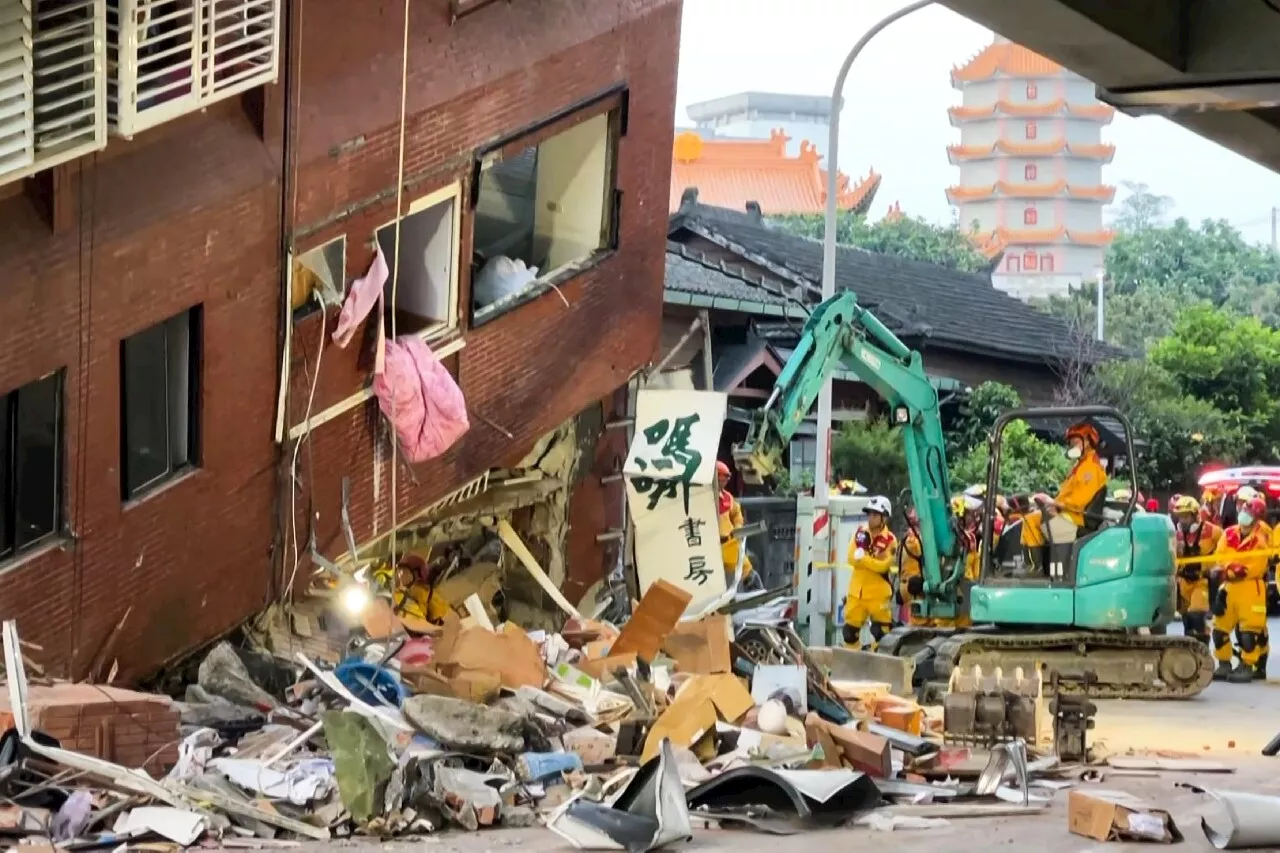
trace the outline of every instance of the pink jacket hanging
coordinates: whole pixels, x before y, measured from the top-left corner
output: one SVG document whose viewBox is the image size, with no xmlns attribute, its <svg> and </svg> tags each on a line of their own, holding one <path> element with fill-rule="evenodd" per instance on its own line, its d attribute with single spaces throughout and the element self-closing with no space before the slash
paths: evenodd
<svg viewBox="0 0 1280 853">
<path fill-rule="evenodd" d="M 349 293 L 342 307 L 336 328 L 332 336 L 333 341 L 341 348 L 345 348 L 358 328 L 382 297 L 385 284 L 389 276 L 389 271 L 385 258 L 379 245 L 366 275 L 352 283 Z"/>
<path fill-rule="evenodd" d="M 419 337 L 409 335 L 386 342 L 384 371 L 374 376 L 372 388 L 378 400 L 380 409 L 393 426 L 403 454 L 410 463 L 418 463 L 440 456 L 470 428 L 465 401 L 460 388 L 443 364 Z"/>
</svg>

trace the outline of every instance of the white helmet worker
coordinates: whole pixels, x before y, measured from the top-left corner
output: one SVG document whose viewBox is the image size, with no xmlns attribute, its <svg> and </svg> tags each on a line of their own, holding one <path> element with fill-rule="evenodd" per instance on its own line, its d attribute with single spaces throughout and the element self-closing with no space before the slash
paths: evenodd
<svg viewBox="0 0 1280 853">
<path fill-rule="evenodd" d="M 891 504 L 888 498 L 883 496 L 877 495 L 869 499 L 865 507 L 865 512 L 871 513 L 872 512 L 880 514 L 887 519 L 891 516 L 892 511 Z"/>
</svg>

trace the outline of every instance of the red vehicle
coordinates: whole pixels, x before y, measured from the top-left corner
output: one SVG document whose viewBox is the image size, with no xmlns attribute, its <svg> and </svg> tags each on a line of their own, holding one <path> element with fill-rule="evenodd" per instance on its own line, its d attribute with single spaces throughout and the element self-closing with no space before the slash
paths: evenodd
<svg viewBox="0 0 1280 853">
<path fill-rule="evenodd" d="M 1240 487 L 1249 486 L 1258 491 L 1266 501 L 1268 510 L 1266 521 L 1273 527 L 1280 523 L 1280 466 L 1247 466 L 1206 472 L 1200 477 L 1198 484 L 1202 490 L 1212 490 L 1220 496 L 1215 507 L 1225 527 L 1235 523 L 1235 506 L 1234 495 Z M 1268 571 L 1268 615 L 1280 615 L 1280 593 L 1275 584 L 1277 559 L 1273 558 Z"/>
</svg>

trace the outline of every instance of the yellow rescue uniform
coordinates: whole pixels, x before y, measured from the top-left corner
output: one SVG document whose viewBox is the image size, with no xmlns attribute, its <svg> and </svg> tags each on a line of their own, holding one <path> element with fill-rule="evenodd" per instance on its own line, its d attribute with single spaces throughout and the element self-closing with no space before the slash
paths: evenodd
<svg viewBox="0 0 1280 853">
<path fill-rule="evenodd" d="M 724 570 L 731 578 L 736 568 L 742 541 L 732 535 L 732 531 L 745 525 L 744 516 L 740 503 L 727 492 L 722 491 L 719 499 L 721 508 L 728 507 L 719 513 L 719 533 Z M 744 579 L 750 574 L 753 568 L 749 555 L 743 554 L 742 575 Z"/>
<path fill-rule="evenodd" d="M 977 542 L 977 534 L 972 531 L 966 531 L 966 548 L 964 577 L 966 581 L 976 583 L 980 576 L 980 559 Z M 942 628 L 966 628 L 973 625 L 969 610 L 969 604 L 967 600 L 959 604 L 961 609 L 954 618 L 934 618 L 934 626 Z"/>
<path fill-rule="evenodd" d="M 1215 657 L 1221 662 L 1229 664 L 1236 653 L 1244 666 L 1255 667 L 1268 650 L 1265 576 L 1268 562 L 1268 556 L 1249 553 L 1267 550 L 1272 533 L 1265 524 L 1256 523 L 1247 531 L 1236 525 L 1227 529 L 1220 539 L 1215 555 L 1222 574 L 1222 586 L 1214 608 L 1213 640 Z M 1235 630 L 1238 648 L 1232 649 L 1231 634 Z"/>
<path fill-rule="evenodd" d="M 1089 448 L 1076 463 L 1062 484 L 1054 501 L 1059 511 L 1080 528 L 1085 524 L 1084 512 L 1099 491 L 1106 488 L 1108 478 L 1096 451 Z M 1028 547 L 1039 547 L 1045 544 L 1042 513 L 1038 510 L 1024 515 L 1021 533 L 1021 543 Z"/>
<path fill-rule="evenodd" d="M 877 641 L 892 628 L 892 603 L 893 591 L 889 581 L 890 570 L 895 566 L 898 543 L 894 534 L 886 526 L 873 534 L 865 525 L 860 527 L 850 544 L 847 559 L 853 570 L 844 610 L 846 632 L 852 632 L 853 639 L 846 639 L 846 645 L 856 648 L 861 647 L 860 634 L 862 626 L 870 620 L 873 639 Z M 857 541 L 860 533 L 866 533 L 871 543 L 860 556 Z"/>
<path fill-rule="evenodd" d="M 907 624 L 919 627 L 928 627 L 934 624 L 933 618 L 917 616 L 911 609 L 911 603 L 916 599 L 909 590 L 910 580 L 922 576 L 922 547 L 918 535 L 913 531 L 909 531 L 903 540 L 900 555 L 901 562 L 898 577 L 898 592 L 907 614 Z"/>
<path fill-rule="evenodd" d="M 1178 609 L 1181 615 L 1185 635 L 1208 642 L 1210 637 L 1208 620 L 1211 607 L 1209 579 L 1214 564 L 1210 561 L 1191 563 L 1179 567 L 1177 573 Z M 1193 530 L 1185 530 L 1180 524 L 1177 529 L 1177 550 L 1179 558 L 1214 555 L 1224 534 L 1221 528 L 1209 522 L 1202 522 Z"/>
</svg>

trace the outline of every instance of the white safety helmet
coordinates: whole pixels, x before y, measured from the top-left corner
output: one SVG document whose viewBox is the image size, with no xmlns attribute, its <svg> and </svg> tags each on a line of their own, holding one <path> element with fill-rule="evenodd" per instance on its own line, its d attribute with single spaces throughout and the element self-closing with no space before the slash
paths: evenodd
<svg viewBox="0 0 1280 853">
<path fill-rule="evenodd" d="M 886 497 L 877 495 L 869 499 L 868 503 L 866 504 L 865 511 L 879 513 L 887 519 L 891 516 L 892 510 L 890 500 Z"/>
<path fill-rule="evenodd" d="M 1243 485 L 1237 491 L 1235 495 L 1235 502 L 1242 503 L 1261 497 L 1260 493 L 1254 488 L 1247 485 Z"/>
<path fill-rule="evenodd" d="M 986 488 L 985 484 L 975 484 L 965 489 L 963 494 L 967 497 L 977 498 L 980 499 L 985 498 L 986 492 Z"/>
</svg>

